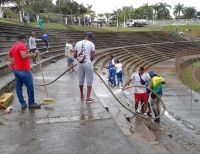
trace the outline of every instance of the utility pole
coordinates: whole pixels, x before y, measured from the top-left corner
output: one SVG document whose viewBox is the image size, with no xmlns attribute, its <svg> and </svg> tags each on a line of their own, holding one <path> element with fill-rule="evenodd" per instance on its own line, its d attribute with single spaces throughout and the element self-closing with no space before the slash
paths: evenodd
<svg viewBox="0 0 200 154">
<path fill-rule="evenodd" d="M 117 29 L 119 27 L 118 18 L 118 9 L 117 12 Z"/>
</svg>

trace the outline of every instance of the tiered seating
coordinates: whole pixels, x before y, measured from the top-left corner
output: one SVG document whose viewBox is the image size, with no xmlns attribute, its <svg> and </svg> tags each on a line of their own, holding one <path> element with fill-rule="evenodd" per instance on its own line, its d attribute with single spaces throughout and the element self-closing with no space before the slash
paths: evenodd
<svg viewBox="0 0 200 154">
<path fill-rule="evenodd" d="M 97 54 L 96 58 L 94 63 L 95 67 L 100 67 L 101 69 L 105 69 L 101 66 L 103 66 L 107 65 L 109 57 L 108 56 L 113 53 L 114 59 L 119 59 L 122 64 L 123 64 L 124 68 L 124 72 L 126 76 L 131 76 L 132 72 L 138 70 L 138 67 L 142 66 L 146 69 L 152 65 L 165 60 L 176 57 L 175 56 L 175 52 L 181 51 L 186 49 L 186 47 L 191 49 L 189 50 L 196 49 L 200 49 L 198 45 L 198 43 L 190 42 L 184 41 L 186 42 L 182 42 L 172 43 L 174 42 L 163 44 L 151 44 L 145 45 L 147 44 L 139 45 L 134 45 L 130 47 L 120 48 L 118 49 L 108 50 L 102 53 Z"/>
<path fill-rule="evenodd" d="M 162 43 L 163 41 L 170 42 L 174 42 L 174 38 L 172 37 L 170 33 L 156 32 L 118 32 L 120 33 L 112 32 L 94 32 L 95 44 L 97 49 L 101 49 L 106 48 L 108 51 L 97 54 L 94 65 L 102 69 L 106 65 L 108 61 L 108 57 L 111 53 L 122 62 L 125 67 L 127 71 L 125 72 L 130 73 L 135 70 L 140 66 L 145 66 L 146 69 L 151 65 L 160 61 L 170 58 L 174 57 L 174 52 L 173 52 L 170 44 L 170 48 L 168 45 L 154 45 L 151 43 Z M 70 40 L 74 43 L 84 38 L 84 33 L 79 31 L 67 30 L 46 30 L 50 38 L 49 45 L 50 43 L 49 52 L 45 52 L 42 41 L 37 42 L 37 45 L 41 52 L 41 56 L 43 65 L 47 64 L 53 59 L 60 58 L 64 56 L 64 44 Z M 31 28 L 20 26 L 4 24 L 0 24 L 0 57 L 7 61 L 6 56 L 12 44 L 16 41 L 16 37 L 19 33 L 23 32 L 30 36 L 31 32 L 34 30 L 39 38 L 42 35 L 43 31 L 38 29 Z M 14 80 L 13 76 L 6 65 L 0 61 L 0 80 L 5 81 L 0 83 L 0 93 L 7 91 L 14 87 Z M 34 66 L 33 71 L 38 69 L 38 66 Z M 181 48 L 179 43 L 177 43 L 177 48 Z M 170 43 L 175 45 L 176 43 Z M 109 50 L 110 47 L 113 50 Z M 168 51 L 166 54 L 166 49 Z"/>
</svg>

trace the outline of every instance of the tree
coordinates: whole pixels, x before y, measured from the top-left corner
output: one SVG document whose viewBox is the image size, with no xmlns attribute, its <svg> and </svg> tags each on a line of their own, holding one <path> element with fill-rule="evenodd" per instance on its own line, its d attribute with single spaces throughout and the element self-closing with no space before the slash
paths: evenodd
<svg viewBox="0 0 200 154">
<path fill-rule="evenodd" d="M 10 2 L 10 0 L 0 0 L 0 17 L 1 19 L 3 15 L 3 11 L 1 7 L 3 5 L 6 3 Z"/>
<path fill-rule="evenodd" d="M 153 16 L 153 8 L 152 7 L 147 4 L 149 3 L 145 4 L 137 9 L 137 11 L 138 11 L 140 15 L 139 18 L 142 19 L 152 19 L 153 18 L 152 14 Z"/>
<path fill-rule="evenodd" d="M 21 23 L 22 21 L 22 15 L 24 15 L 24 11 L 27 1 L 25 0 L 14 0 L 12 1 L 14 5 L 18 8 L 19 12 L 19 16 Z"/>
<path fill-rule="evenodd" d="M 104 13 L 104 15 L 106 18 L 106 22 L 108 22 L 109 18 L 113 15 L 110 13 Z"/>
<path fill-rule="evenodd" d="M 171 9 L 171 6 L 165 3 L 160 3 L 162 2 L 158 3 L 157 7 L 158 5 L 158 17 L 156 18 L 161 19 L 165 20 L 163 19 L 169 19 L 170 17 L 170 13 L 169 9 Z"/>
<path fill-rule="evenodd" d="M 173 13 L 175 17 L 180 17 L 180 14 L 183 13 L 184 7 L 184 5 L 179 3 L 177 4 L 176 4 L 173 10 L 175 11 Z"/>
<path fill-rule="evenodd" d="M 153 16 L 153 20 L 154 18 L 156 20 L 158 16 L 159 8 L 159 4 L 158 3 L 154 5 L 151 5 L 151 6 L 153 13 L 152 12 Z"/>
<path fill-rule="evenodd" d="M 69 14 L 67 15 L 71 14 L 69 15 L 75 14 L 73 15 L 79 16 L 81 14 L 85 14 L 87 12 L 87 8 L 82 5 L 83 4 L 78 4 L 77 2 L 69 0 L 57 0 L 56 2 L 55 11 L 56 13 Z"/>
<path fill-rule="evenodd" d="M 193 7 L 185 7 L 183 10 L 183 14 L 184 18 L 188 19 L 192 19 L 196 17 L 196 12 L 197 12 L 195 8 Z"/>
<path fill-rule="evenodd" d="M 36 16 L 36 19 L 38 22 L 39 16 L 40 13 L 45 11 L 45 9 L 49 9 L 47 8 L 52 6 L 52 1 L 50 0 L 26 0 L 26 5 L 27 9 L 32 10 L 34 12 Z"/>
</svg>

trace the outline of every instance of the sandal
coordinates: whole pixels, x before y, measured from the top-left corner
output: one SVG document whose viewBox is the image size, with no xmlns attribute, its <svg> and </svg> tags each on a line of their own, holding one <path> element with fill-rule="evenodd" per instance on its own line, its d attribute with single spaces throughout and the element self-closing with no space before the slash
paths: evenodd
<svg viewBox="0 0 200 154">
<path fill-rule="evenodd" d="M 86 103 L 91 103 L 95 101 L 95 99 L 91 98 L 87 99 L 86 98 Z"/>
<path fill-rule="evenodd" d="M 83 96 L 79 98 L 82 100 L 80 101 L 84 101 L 85 99 L 85 97 Z"/>
</svg>

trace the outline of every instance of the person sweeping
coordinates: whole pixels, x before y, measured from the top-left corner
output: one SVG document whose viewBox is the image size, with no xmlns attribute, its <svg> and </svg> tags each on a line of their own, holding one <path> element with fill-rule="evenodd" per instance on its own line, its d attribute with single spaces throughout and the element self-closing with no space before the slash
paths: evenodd
<svg viewBox="0 0 200 154">
<path fill-rule="evenodd" d="M 38 109 L 42 106 L 39 104 L 35 103 L 34 92 L 33 79 L 30 64 L 30 59 L 39 55 L 39 50 L 37 50 L 33 53 L 29 54 L 26 45 L 26 35 L 22 33 L 23 34 L 19 34 L 18 39 L 18 40 L 11 48 L 8 54 L 8 57 L 9 61 L 13 66 L 13 70 L 15 78 L 16 87 L 16 91 L 18 99 L 21 105 L 22 110 L 26 109 L 27 107 L 31 108 L 29 109 L 36 108 Z M 25 100 L 24 100 L 22 88 L 23 84 L 25 85 L 27 89 L 28 98 L 28 107 L 26 102 Z"/>
</svg>

